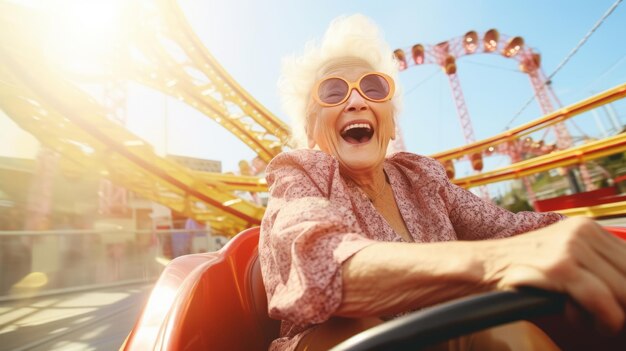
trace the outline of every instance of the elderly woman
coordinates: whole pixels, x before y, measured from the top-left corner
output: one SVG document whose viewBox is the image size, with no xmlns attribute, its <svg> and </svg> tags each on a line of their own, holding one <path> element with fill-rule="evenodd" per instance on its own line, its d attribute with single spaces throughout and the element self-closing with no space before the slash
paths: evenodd
<svg viewBox="0 0 626 351">
<path fill-rule="evenodd" d="M 394 316 L 455 298 L 486 291 L 508 289 L 524 285 L 568 293 L 578 305 L 596 317 L 599 324 L 611 330 L 619 330 L 623 325 L 626 294 L 626 244 L 606 233 L 593 221 L 581 218 L 564 220 L 559 214 L 525 212 L 514 214 L 481 199 L 449 182 L 442 166 L 430 158 L 403 152 L 386 157 L 387 146 L 394 137 L 399 94 L 394 78 L 397 70 L 390 51 L 371 22 L 360 14 L 333 21 L 320 45 L 309 45 L 304 56 L 286 61 L 281 87 L 287 111 L 295 119 L 293 132 L 300 148 L 279 155 L 266 167 L 271 196 L 261 229 L 260 252 L 262 271 L 267 291 L 270 317 L 282 320 L 281 337 L 272 343 L 272 350 L 317 350 L 326 349 L 348 337 Z M 486 349 L 502 331 L 494 329 L 439 345 L 443 349 L 465 349 L 470 343 L 477 349 Z M 552 342 L 532 326 L 518 324 L 513 334 L 532 333 L 536 349 L 547 349 Z"/>
</svg>

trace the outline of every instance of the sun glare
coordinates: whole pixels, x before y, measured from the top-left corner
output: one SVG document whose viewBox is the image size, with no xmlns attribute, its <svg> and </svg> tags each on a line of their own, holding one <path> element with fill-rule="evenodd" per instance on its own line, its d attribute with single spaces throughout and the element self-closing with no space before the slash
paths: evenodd
<svg viewBox="0 0 626 351">
<path fill-rule="evenodd" d="M 53 62 L 66 70 L 77 73 L 87 75 L 101 73 L 112 60 L 122 46 L 126 28 L 125 21 L 125 9 L 124 2 L 120 0 L 97 0 L 93 1 L 75 0 L 60 0 L 48 2 L 43 7 L 46 14 L 45 52 Z"/>
<path fill-rule="evenodd" d="M 116 27 L 115 25 L 121 10 L 120 1 L 78 1 L 75 0 L 66 2 L 69 3 L 68 15 L 73 19 L 80 29 L 84 30 L 89 33 L 99 36 L 106 36 Z"/>
<path fill-rule="evenodd" d="M 171 306 L 174 301 L 176 295 L 175 290 L 169 287 L 165 286 L 157 286 L 153 291 L 148 301 L 147 306 L 145 310 L 149 312 L 146 315 L 148 321 L 154 315 L 163 315 Z"/>
</svg>

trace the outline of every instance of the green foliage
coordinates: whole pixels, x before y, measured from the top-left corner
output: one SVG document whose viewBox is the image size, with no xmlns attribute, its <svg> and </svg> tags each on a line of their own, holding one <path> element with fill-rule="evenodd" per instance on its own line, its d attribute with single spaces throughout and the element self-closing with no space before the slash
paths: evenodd
<svg viewBox="0 0 626 351">
<path fill-rule="evenodd" d="M 510 192 L 506 193 L 503 197 L 496 200 L 496 203 L 502 207 L 512 212 L 516 213 L 522 211 L 532 211 L 533 209 L 527 200 L 527 196 L 522 190 L 518 188 L 513 188 Z"/>
<path fill-rule="evenodd" d="M 530 205 L 526 199 L 516 197 L 514 202 L 506 208 L 510 211 L 515 213 L 523 211 L 532 211 L 534 210 Z"/>
</svg>

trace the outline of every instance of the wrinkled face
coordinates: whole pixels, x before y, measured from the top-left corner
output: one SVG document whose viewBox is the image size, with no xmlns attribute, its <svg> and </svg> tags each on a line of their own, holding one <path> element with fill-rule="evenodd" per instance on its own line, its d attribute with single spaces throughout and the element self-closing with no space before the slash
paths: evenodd
<svg viewBox="0 0 626 351">
<path fill-rule="evenodd" d="M 310 149 L 318 145 L 320 149 L 338 159 L 342 167 L 350 172 L 355 173 L 371 171 L 382 165 L 390 139 L 395 138 L 395 126 L 393 118 L 393 107 L 390 100 L 382 102 L 373 102 L 363 97 L 356 89 L 352 89 L 347 100 L 340 105 L 328 107 L 322 106 L 312 100 L 310 105 L 307 126 L 307 135 Z M 343 59 L 327 65 L 323 71 L 321 79 L 332 76 L 342 77 L 349 82 L 354 82 L 367 73 L 374 71 L 366 62 L 356 59 Z"/>
</svg>

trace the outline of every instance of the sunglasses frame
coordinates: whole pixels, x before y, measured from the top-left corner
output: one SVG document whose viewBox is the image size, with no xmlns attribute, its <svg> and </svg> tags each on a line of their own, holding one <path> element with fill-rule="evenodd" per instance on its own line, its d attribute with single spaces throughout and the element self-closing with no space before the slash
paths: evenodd
<svg viewBox="0 0 626 351">
<path fill-rule="evenodd" d="M 314 92 L 313 97 L 316 102 L 322 106 L 329 107 L 337 106 L 347 101 L 353 89 L 356 89 L 359 94 L 365 99 L 374 102 L 384 102 L 390 100 L 394 96 L 395 90 L 395 82 L 390 76 L 384 73 L 372 71 L 364 74 L 354 82 L 348 82 L 345 78 L 338 76 L 331 76 L 321 79 L 315 84 L 313 92 Z M 319 89 L 322 83 L 330 79 L 339 79 L 343 81 L 347 84 L 348 88 L 346 95 L 338 103 L 327 103 L 321 100 L 319 96 Z M 361 90 L 360 85 L 363 78 L 373 74 L 382 77 L 386 81 L 389 86 L 389 92 L 383 99 L 373 99 L 369 97 Z"/>
</svg>

